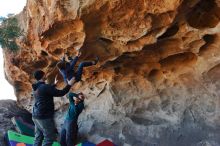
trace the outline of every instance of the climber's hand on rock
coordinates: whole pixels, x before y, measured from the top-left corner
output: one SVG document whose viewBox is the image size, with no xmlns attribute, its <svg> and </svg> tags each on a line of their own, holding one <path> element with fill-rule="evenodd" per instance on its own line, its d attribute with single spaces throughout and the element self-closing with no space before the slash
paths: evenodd
<svg viewBox="0 0 220 146">
<path fill-rule="evenodd" d="M 54 83 L 56 85 L 58 83 L 57 76 L 58 75 L 56 75 Z"/>
<path fill-rule="evenodd" d="M 81 52 L 79 50 L 76 55 L 76 56 L 80 57 L 81 56 Z"/>
<path fill-rule="evenodd" d="M 82 45 L 77 45 L 76 47 L 75 45 L 75 50 L 78 51 L 79 51 Z"/>
<path fill-rule="evenodd" d="M 65 61 L 65 55 L 59 60 L 64 61 Z"/>
</svg>

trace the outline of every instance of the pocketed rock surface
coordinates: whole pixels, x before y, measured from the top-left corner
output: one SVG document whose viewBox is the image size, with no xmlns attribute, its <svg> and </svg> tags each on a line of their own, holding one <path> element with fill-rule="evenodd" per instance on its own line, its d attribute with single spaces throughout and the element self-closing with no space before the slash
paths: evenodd
<svg viewBox="0 0 220 146">
<path fill-rule="evenodd" d="M 5 67 L 5 72 L 7 79 L 14 87 L 19 104 L 30 111 L 33 101 L 31 85 L 34 81 L 32 74 L 34 70 L 41 69 L 47 73 L 49 83 L 53 82 L 57 73 L 59 81 L 58 87 L 62 88 L 64 84 L 61 76 L 56 68 L 56 64 L 64 53 L 74 56 L 79 48 L 82 53 L 80 60 L 92 60 L 98 55 L 101 61 L 95 66 L 84 69 L 82 81 L 73 86 L 71 90 L 75 92 L 83 91 L 86 96 L 86 108 L 80 116 L 79 123 L 81 137 L 96 143 L 105 138 L 109 138 L 119 146 L 220 146 L 220 90 L 220 2 L 216 0 L 28 0 L 25 8 L 17 17 L 22 28 L 26 32 L 24 36 L 19 38 L 17 42 L 21 49 L 17 54 L 4 51 Z M 55 98 L 56 106 L 56 120 L 59 127 L 62 122 L 68 103 L 67 97 Z"/>
</svg>

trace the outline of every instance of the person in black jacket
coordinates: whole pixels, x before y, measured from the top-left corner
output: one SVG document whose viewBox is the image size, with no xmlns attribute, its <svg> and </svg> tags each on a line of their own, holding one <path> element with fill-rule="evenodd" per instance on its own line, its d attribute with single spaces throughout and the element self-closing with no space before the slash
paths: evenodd
<svg viewBox="0 0 220 146">
<path fill-rule="evenodd" d="M 35 125 L 35 135 L 34 146 L 41 146 L 43 141 L 43 146 L 52 146 L 52 143 L 56 140 L 56 136 L 55 131 L 56 130 L 54 121 L 53 116 L 54 118 L 54 104 L 53 97 L 65 96 L 64 95 L 69 91 L 71 87 L 75 82 L 75 78 L 68 80 L 68 84 L 61 90 L 56 89 L 54 85 L 47 84 L 43 81 L 44 79 L 45 74 L 43 71 L 39 70 L 34 73 L 34 76 L 37 81 L 38 82 L 32 85 L 34 98 L 35 98 L 35 102 L 34 102 L 32 118 Z"/>
</svg>

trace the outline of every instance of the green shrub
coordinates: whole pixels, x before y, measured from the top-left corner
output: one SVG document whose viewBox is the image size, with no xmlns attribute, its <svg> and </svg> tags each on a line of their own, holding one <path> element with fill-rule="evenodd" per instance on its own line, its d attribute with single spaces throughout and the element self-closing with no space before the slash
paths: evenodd
<svg viewBox="0 0 220 146">
<path fill-rule="evenodd" d="M 12 17 L 8 18 L 3 18 L 1 22 L 0 29 L 0 44 L 2 47 L 3 48 L 9 49 L 10 51 L 17 52 L 15 51 L 19 50 L 19 46 L 16 43 L 16 38 L 17 38 L 23 34 L 19 26 L 18 27 L 18 22 L 16 18 L 15 17 Z"/>
</svg>

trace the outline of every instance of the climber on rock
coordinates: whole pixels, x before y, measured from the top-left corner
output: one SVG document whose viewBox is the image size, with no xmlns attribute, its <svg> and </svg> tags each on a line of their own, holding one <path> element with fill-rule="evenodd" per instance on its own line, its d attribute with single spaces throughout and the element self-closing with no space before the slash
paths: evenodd
<svg viewBox="0 0 220 146">
<path fill-rule="evenodd" d="M 56 131 L 54 120 L 54 104 L 53 97 L 55 97 L 64 96 L 70 89 L 72 85 L 76 82 L 74 77 L 70 80 L 67 80 L 67 85 L 61 90 L 56 89 L 54 85 L 44 83 L 44 78 L 45 74 L 43 71 L 39 70 L 35 72 L 34 73 L 34 78 L 38 81 L 34 84 L 32 84 L 34 100 L 32 118 L 35 125 L 35 135 L 34 146 L 41 146 L 43 142 L 43 146 L 52 146 L 52 144 L 56 139 L 56 134 L 55 129 Z"/>
<path fill-rule="evenodd" d="M 83 93 L 76 94 L 71 92 L 70 92 L 67 97 L 68 97 L 70 103 L 69 106 L 65 119 L 62 129 L 61 133 L 60 142 L 62 146 L 72 146 L 76 144 L 77 144 L 78 125 L 77 123 L 78 117 L 84 108 L 84 97 Z"/>
<path fill-rule="evenodd" d="M 67 82 L 67 79 L 71 79 L 73 77 L 75 78 L 77 82 L 81 80 L 82 75 L 83 71 L 83 68 L 86 67 L 94 65 L 96 65 L 99 59 L 97 56 L 96 59 L 94 61 L 90 61 L 86 62 L 86 61 L 80 63 L 76 72 L 75 72 L 74 68 L 76 64 L 81 53 L 79 51 L 76 56 L 73 58 L 69 57 L 67 58 L 71 61 L 70 62 L 66 62 L 65 59 L 65 55 L 63 58 L 60 62 L 57 63 L 57 66 L 60 72 L 63 77 L 64 81 Z"/>
</svg>

